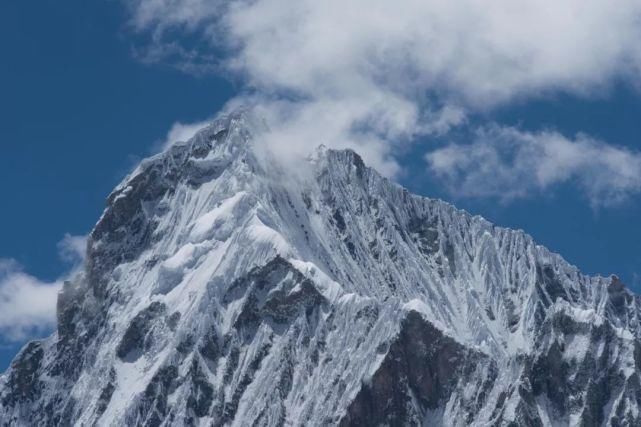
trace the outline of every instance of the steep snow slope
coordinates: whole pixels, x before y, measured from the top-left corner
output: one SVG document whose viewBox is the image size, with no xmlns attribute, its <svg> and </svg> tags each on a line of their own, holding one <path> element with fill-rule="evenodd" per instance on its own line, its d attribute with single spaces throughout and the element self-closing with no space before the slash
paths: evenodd
<svg viewBox="0 0 641 427">
<path fill-rule="evenodd" d="M 251 144 L 259 144 L 263 126 L 249 114 L 238 112 L 214 122 L 191 139 L 141 163 L 108 198 L 108 205 L 89 238 L 86 271 L 64 286 L 58 301 L 58 330 L 51 338 L 27 344 L 0 380 L 0 418 L 4 425 L 390 425 L 640 425 L 641 387 L 639 373 L 641 354 L 639 297 L 632 295 L 616 278 L 588 277 L 519 231 L 500 228 L 440 201 L 415 196 L 366 167 L 356 152 L 319 149 L 308 161 L 306 174 L 284 173 L 275 162 L 258 161 Z"/>
</svg>

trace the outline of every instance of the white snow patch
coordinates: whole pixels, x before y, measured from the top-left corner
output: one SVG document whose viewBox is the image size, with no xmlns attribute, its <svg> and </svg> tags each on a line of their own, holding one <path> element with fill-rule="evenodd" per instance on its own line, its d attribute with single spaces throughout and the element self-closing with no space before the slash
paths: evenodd
<svg viewBox="0 0 641 427">
<path fill-rule="evenodd" d="M 222 201 L 220 205 L 203 215 L 195 221 L 190 232 L 189 240 L 195 243 L 205 241 L 203 240 L 214 238 L 218 240 L 226 240 L 233 231 L 236 224 L 236 219 L 241 210 L 250 208 L 242 200 L 246 200 L 247 192 L 241 191 L 229 198 Z"/>
<path fill-rule="evenodd" d="M 158 280 L 154 287 L 156 293 L 167 293 L 181 282 L 186 273 L 196 264 L 200 257 L 212 249 L 215 246 L 207 243 L 197 245 L 188 242 L 180 248 L 175 254 L 164 261 L 159 268 Z"/>
</svg>

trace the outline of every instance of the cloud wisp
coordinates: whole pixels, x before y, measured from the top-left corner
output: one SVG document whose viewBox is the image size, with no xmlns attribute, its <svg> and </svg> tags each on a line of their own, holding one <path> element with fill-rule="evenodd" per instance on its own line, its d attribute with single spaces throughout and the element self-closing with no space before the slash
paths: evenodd
<svg viewBox="0 0 641 427">
<path fill-rule="evenodd" d="M 51 283 L 44 282 L 22 271 L 21 267 L 14 260 L 0 259 L 0 334 L 5 341 L 20 341 L 31 336 L 42 333 L 54 327 L 56 319 L 56 303 L 57 295 L 62 286 L 62 281 L 55 281 Z"/>
<path fill-rule="evenodd" d="M 79 266 L 85 259 L 88 235 L 73 235 L 66 233 L 61 241 L 57 243 L 58 252 L 60 259 L 73 266 Z"/>
<path fill-rule="evenodd" d="M 212 121 L 210 120 L 205 120 L 192 123 L 187 123 L 177 122 L 173 123 L 166 136 L 160 145 L 162 150 L 166 149 L 170 146 L 178 142 L 186 142 L 200 130 L 205 127 Z"/>
<path fill-rule="evenodd" d="M 535 133 L 521 131 L 515 128 L 494 125 L 478 130 L 471 144 L 452 144 L 430 152 L 425 156 L 430 170 L 446 184 L 449 192 L 458 197 L 490 197 L 506 202 L 519 198 L 535 195 L 565 183 L 575 183 L 594 208 L 620 203 L 633 195 L 641 192 L 641 152 L 635 152 L 625 148 L 613 146 L 581 134 L 572 139 L 553 131 L 546 131 Z"/>
<path fill-rule="evenodd" d="M 0 341 L 11 342 L 18 342 L 47 332 L 54 328 L 56 323 L 56 306 L 58 293 L 62 287 L 64 280 L 74 275 L 81 266 L 84 261 L 86 242 L 86 236 L 75 236 L 67 234 L 58 245 L 60 258 L 71 266 L 71 271 L 54 281 L 43 281 L 24 271 L 21 265 L 13 259 L 0 259 Z"/>
<path fill-rule="evenodd" d="M 241 81 L 244 89 L 229 105 L 252 105 L 266 118 L 271 130 L 267 143 L 283 159 L 305 154 L 321 143 L 334 148 L 350 147 L 359 151 L 367 161 L 387 175 L 395 175 L 400 169 L 395 154 L 421 137 L 446 134 L 450 129 L 466 123 L 466 117 L 517 100 L 562 92 L 584 97 L 604 93 L 613 83 L 641 84 L 641 3 L 636 0 L 620 0 L 615 7 L 606 0 L 527 0 L 463 1 L 431 0 L 355 0 L 347 2 L 336 0 L 123 0 L 130 13 L 130 27 L 138 34 L 148 34 L 147 59 L 173 61 L 180 69 L 193 69 L 199 63 L 207 70 L 221 72 Z M 588 191 L 617 199 L 618 195 L 596 188 Z"/>
</svg>

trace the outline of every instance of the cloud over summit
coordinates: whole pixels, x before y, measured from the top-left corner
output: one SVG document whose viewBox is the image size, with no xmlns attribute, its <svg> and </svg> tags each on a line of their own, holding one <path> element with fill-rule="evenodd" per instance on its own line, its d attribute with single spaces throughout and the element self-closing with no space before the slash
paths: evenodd
<svg viewBox="0 0 641 427">
<path fill-rule="evenodd" d="M 381 0 L 325 1 L 303 0 L 123 0 L 130 10 L 130 24 L 138 33 L 151 35 L 148 49 L 158 61 L 165 55 L 184 69 L 197 65 L 222 70 L 242 82 L 244 89 L 234 103 L 256 104 L 272 128 L 272 148 L 285 154 L 309 152 L 312 146 L 323 143 L 331 147 L 350 147 L 359 150 L 369 162 L 390 176 L 400 170 L 393 154 L 401 147 L 428 135 L 441 134 L 465 122 L 467 116 L 515 101 L 560 92 L 587 97 L 607 91 L 611 85 L 623 82 L 635 87 L 641 83 L 641 3 L 637 1 L 573 0 L 562 1 L 510 0 L 480 1 L 413 0 L 385 1 Z"/>
</svg>

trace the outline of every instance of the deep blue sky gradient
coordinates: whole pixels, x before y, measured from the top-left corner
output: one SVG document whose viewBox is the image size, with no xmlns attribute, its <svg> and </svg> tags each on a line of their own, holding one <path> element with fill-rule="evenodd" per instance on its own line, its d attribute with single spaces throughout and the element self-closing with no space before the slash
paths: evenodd
<svg viewBox="0 0 641 427">
<path fill-rule="evenodd" d="M 214 114 L 236 90 L 230 82 L 216 76 L 194 77 L 165 66 L 141 64 L 132 54 L 132 42 L 125 29 L 125 12 L 117 1 L 54 0 L 0 1 L 0 195 L 0 258 L 15 258 L 30 273 L 43 280 L 55 280 L 68 268 L 57 256 L 56 244 L 66 233 L 86 234 L 98 219 L 108 193 L 141 158 L 150 155 L 174 121 L 199 121 Z M 593 211 L 586 200 L 570 185 L 559 187 L 552 192 L 504 205 L 491 200 L 453 200 L 427 172 L 422 157 L 434 141 L 422 141 L 400 159 L 407 169 L 400 182 L 416 193 L 444 199 L 501 225 L 523 229 L 587 273 L 618 274 L 637 292 L 641 291 L 641 201 L 638 197 L 621 206 Z M 636 90 L 621 86 L 598 98 L 588 99 L 560 96 L 514 104 L 479 117 L 532 130 L 551 127 L 569 136 L 581 131 L 611 143 L 641 150 L 641 98 Z M 0 344 L 0 369 L 5 369 L 21 343 Z"/>
</svg>

